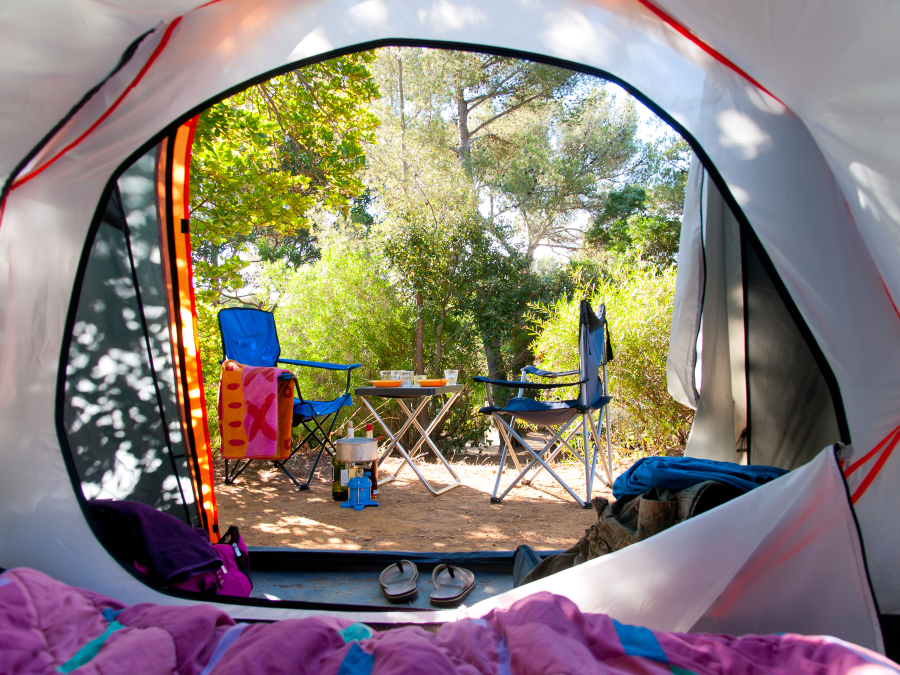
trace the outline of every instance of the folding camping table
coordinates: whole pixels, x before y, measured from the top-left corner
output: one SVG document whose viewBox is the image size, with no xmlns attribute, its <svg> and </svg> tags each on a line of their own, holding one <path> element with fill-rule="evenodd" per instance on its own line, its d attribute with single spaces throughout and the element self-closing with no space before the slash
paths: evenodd
<svg viewBox="0 0 900 675">
<path fill-rule="evenodd" d="M 436 496 L 462 484 L 458 476 L 429 436 L 465 388 L 462 384 L 437 387 L 361 387 L 355 389 L 355 395 L 360 398 L 390 438 L 390 442 L 382 452 L 378 460 L 379 467 L 395 449 L 403 456 L 404 460 L 393 475 L 378 479 L 379 486 L 395 479 L 407 463 L 432 495 Z M 426 442 L 433 452 L 452 476 L 455 482 L 438 490 L 433 488 L 412 461 Z M 396 433 L 393 433 L 368 400 L 369 397 L 388 398 L 395 399 L 407 416 L 406 420 Z M 434 396 L 441 396 L 451 394 L 427 428 L 423 429 L 417 417 Z M 408 453 L 399 440 L 411 426 L 415 426 L 422 436 Z M 413 410 L 403 399 L 423 399 Z"/>
</svg>

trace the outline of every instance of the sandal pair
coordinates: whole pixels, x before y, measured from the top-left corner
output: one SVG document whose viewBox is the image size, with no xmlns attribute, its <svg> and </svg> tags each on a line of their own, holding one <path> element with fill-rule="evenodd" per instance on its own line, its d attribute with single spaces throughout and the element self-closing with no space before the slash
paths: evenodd
<svg viewBox="0 0 900 675">
<path fill-rule="evenodd" d="M 432 582 L 434 589 L 430 597 L 430 604 L 439 607 L 452 607 L 462 602 L 474 588 L 475 578 L 472 572 L 464 568 L 443 564 L 439 564 L 432 573 Z M 388 601 L 395 604 L 413 601 L 418 595 L 417 581 L 418 573 L 416 565 L 408 560 L 401 560 L 385 569 L 381 574 L 379 579 L 382 590 Z"/>
</svg>

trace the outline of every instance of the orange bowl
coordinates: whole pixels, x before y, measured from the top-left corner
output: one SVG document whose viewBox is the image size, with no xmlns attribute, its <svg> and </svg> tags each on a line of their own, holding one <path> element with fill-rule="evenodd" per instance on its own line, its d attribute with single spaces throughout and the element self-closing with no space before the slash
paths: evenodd
<svg viewBox="0 0 900 675">
<path fill-rule="evenodd" d="M 446 385 L 447 381 L 446 379 L 424 379 L 417 382 L 418 386 L 423 387 L 441 387 Z"/>
<path fill-rule="evenodd" d="M 376 387 L 383 388 L 398 387 L 402 384 L 400 380 L 377 380 L 373 381 L 369 381 Z"/>
</svg>

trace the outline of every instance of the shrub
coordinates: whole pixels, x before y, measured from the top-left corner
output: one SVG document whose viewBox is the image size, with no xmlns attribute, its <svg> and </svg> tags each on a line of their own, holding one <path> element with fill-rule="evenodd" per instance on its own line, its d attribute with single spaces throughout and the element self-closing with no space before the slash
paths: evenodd
<svg viewBox="0 0 900 675">
<path fill-rule="evenodd" d="M 613 397 L 613 438 L 616 445 L 631 448 L 652 446 L 658 452 L 664 449 L 684 446 L 693 418 L 693 411 L 676 402 L 668 393 L 665 372 L 675 285 L 675 267 L 659 268 L 631 257 L 612 257 L 608 263 L 604 275 L 592 284 L 580 282 L 580 292 L 570 299 L 564 297 L 549 305 L 534 305 L 527 316 L 534 338 L 531 347 L 542 368 L 554 371 L 576 369 L 578 362 L 578 321 L 581 296 L 587 298 L 596 312 L 602 302 L 606 304 L 614 358 L 608 367 L 610 392 Z M 578 396 L 574 388 L 551 390 L 544 396 L 564 399 Z"/>
</svg>

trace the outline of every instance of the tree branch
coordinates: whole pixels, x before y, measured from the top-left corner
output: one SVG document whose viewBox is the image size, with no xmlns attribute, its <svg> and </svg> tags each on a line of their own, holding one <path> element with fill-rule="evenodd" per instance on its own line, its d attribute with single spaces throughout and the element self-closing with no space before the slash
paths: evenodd
<svg viewBox="0 0 900 675">
<path fill-rule="evenodd" d="M 469 132 L 473 135 L 486 126 L 492 123 L 498 119 L 526 105 L 532 101 L 541 97 L 536 94 L 521 101 L 515 105 L 505 110 L 477 126 L 477 127 Z"/>
</svg>

